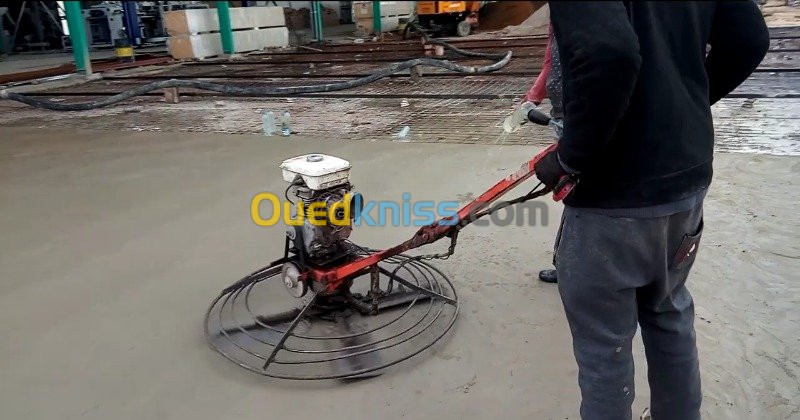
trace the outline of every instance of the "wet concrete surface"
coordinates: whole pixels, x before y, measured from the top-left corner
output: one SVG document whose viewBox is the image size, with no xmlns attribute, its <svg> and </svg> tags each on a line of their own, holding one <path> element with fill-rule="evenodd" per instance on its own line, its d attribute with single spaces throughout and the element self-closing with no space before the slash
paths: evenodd
<svg viewBox="0 0 800 420">
<path fill-rule="evenodd" d="M 0 127 L 0 361 L 0 405 L 6 418 L 120 419 L 321 418 L 577 418 L 579 400 L 569 334 L 556 287 L 536 281 L 535 272 L 549 265 L 560 206 L 548 201 L 548 226 L 469 227 L 461 233 L 456 255 L 438 265 L 453 279 L 463 306 L 453 332 L 430 352 L 380 377 L 355 383 L 275 381 L 246 372 L 209 350 L 203 336 L 203 315 L 212 298 L 236 279 L 282 254 L 283 227 L 259 228 L 249 218 L 250 198 L 261 190 L 282 194 L 285 187 L 277 166 L 285 157 L 321 151 L 352 160 L 354 186 L 370 200 L 399 199 L 408 191 L 414 200 L 452 200 L 477 195 L 536 152 L 537 147 L 421 144 L 248 136 L 196 133 L 148 133 Z M 722 153 L 716 156 L 716 180 L 707 200 L 705 237 L 690 283 L 697 304 L 697 323 L 704 387 L 704 415 L 708 418 L 793 418 L 800 403 L 800 323 L 797 275 L 800 270 L 800 217 L 796 211 L 800 162 L 797 157 Z M 391 246 L 413 235 L 414 227 L 359 227 L 351 238 L 357 243 L 375 247 Z M 637 395 L 633 410 L 637 415 L 648 403 L 642 346 L 636 343 Z M 430 250 L 445 250 L 445 243 L 433 245 Z"/>
</svg>

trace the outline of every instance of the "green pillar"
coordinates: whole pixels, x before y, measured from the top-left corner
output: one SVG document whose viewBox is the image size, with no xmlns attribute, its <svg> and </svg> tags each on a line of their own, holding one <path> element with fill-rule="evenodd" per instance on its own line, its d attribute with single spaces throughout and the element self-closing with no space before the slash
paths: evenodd
<svg viewBox="0 0 800 420">
<path fill-rule="evenodd" d="M 92 72 L 90 59 L 88 51 L 88 46 L 84 23 L 82 18 L 81 5 L 81 1 L 65 1 L 64 5 L 68 27 L 69 30 L 75 64 L 78 73 L 83 73 L 90 76 Z"/>
<path fill-rule="evenodd" d="M 224 54 L 234 54 L 234 44 L 232 27 L 230 18 L 229 1 L 217 1 L 216 5 L 219 23 L 220 32 L 223 50 Z"/>
<path fill-rule="evenodd" d="M 320 1 L 312 1 L 312 7 L 313 11 L 312 16 L 313 18 L 311 23 L 315 37 L 318 42 L 322 42 L 324 38 L 323 36 L 322 13 L 322 9 Z"/>
<path fill-rule="evenodd" d="M 373 30 L 375 34 L 380 34 L 382 31 L 381 18 L 380 1 L 372 1 L 373 13 Z"/>
</svg>

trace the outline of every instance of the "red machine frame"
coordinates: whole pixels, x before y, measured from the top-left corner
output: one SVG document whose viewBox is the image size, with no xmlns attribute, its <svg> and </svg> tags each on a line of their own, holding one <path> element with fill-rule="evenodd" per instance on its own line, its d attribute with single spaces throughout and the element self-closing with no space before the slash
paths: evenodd
<svg viewBox="0 0 800 420">
<path fill-rule="evenodd" d="M 553 144 L 540 152 L 531 159 L 523 164 L 520 169 L 501 180 L 474 200 L 458 210 L 455 221 L 453 216 L 441 219 L 433 224 L 420 228 L 413 237 L 400 244 L 376 253 L 353 260 L 332 268 L 311 268 L 300 276 L 302 281 L 309 279 L 324 285 L 326 292 L 332 292 L 339 288 L 344 282 L 356 276 L 368 273 L 370 269 L 385 259 L 395 256 L 409 250 L 431 243 L 448 236 L 452 236 L 459 230 L 474 220 L 473 216 L 482 211 L 503 195 L 533 175 L 535 166 L 544 156 L 557 149 L 557 144 Z M 554 194 L 554 199 L 559 200 L 568 194 L 574 184 L 569 184 L 556 189 L 558 194 Z"/>
</svg>

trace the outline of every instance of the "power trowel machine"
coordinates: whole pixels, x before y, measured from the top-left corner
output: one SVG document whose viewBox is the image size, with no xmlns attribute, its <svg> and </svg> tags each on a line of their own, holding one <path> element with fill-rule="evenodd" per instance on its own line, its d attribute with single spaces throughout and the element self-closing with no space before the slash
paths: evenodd
<svg viewBox="0 0 800 420">
<path fill-rule="evenodd" d="M 284 255 L 267 266 L 250 274 L 223 290 L 208 309 L 205 322 L 206 336 L 212 348 L 233 362 L 253 372 L 272 377 L 290 379 L 344 379 L 379 375 L 388 368 L 423 352 L 447 334 L 455 322 L 459 308 L 459 301 L 452 281 L 429 261 L 447 258 L 455 252 L 459 232 L 470 223 L 504 207 L 545 195 L 551 191 L 540 184 L 528 193 L 511 201 L 494 202 L 534 174 L 534 166 L 545 154 L 555 149 L 554 143 L 459 210 L 457 214 L 421 228 L 408 240 L 389 249 L 375 250 L 348 241 L 353 224 L 306 218 L 302 225 L 290 227 L 286 235 Z M 344 209 L 346 196 L 354 195 L 349 179 L 350 165 L 346 160 L 319 154 L 309 154 L 286 160 L 281 165 L 284 180 L 289 184 L 285 196 L 305 204 L 320 203 L 327 209 Z M 445 238 L 451 240 L 447 253 L 408 255 L 408 251 Z M 555 126 L 549 117 L 534 109 L 526 115 L 537 124 Z M 570 191 L 573 184 L 566 183 L 553 194 L 557 200 Z"/>
</svg>

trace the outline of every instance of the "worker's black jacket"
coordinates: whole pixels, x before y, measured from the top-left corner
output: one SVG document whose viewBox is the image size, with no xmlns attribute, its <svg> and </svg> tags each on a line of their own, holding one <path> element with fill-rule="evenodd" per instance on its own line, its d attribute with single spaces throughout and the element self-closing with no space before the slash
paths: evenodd
<svg viewBox="0 0 800 420">
<path fill-rule="evenodd" d="M 769 46 L 769 35 L 758 8 L 752 1 L 718 2 L 603 2 L 550 2 L 551 17 L 562 60 L 565 114 L 564 133 L 559 146 L 559 156 L 566 169 L 580 173 L 580 182 L 565 202 L 570 206 L 602 208 L 634 208 L 670 203 L 687 197 L 710 185 L 712 174 L 713 130 L 710 106 L 745 80 L 760 62 Z"/>
</svg>

